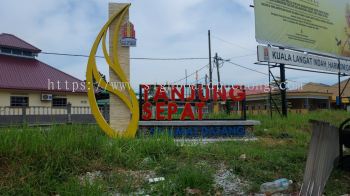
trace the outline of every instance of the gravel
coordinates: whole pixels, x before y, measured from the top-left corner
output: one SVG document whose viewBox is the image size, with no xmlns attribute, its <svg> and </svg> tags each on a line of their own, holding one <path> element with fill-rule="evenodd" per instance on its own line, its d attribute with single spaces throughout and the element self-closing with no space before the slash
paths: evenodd
<svg viewBox="0 0 350 196">
<path fill-rule="evenodd" d="M 243 181 L 242 180 L 237 177 L 239 176 L 234 175 L 231 170 L 228 170 L 224 167 L 226 166 L 221 166 L 221 170 L 220 168 L 215 175 L 215 181 L 216 187 L 219 187 L 223 189 L 222 194 L 223 195 L 246 195 L 244 191 L 244 190 L 248 185 L 248 183 Z"/>
</svg>

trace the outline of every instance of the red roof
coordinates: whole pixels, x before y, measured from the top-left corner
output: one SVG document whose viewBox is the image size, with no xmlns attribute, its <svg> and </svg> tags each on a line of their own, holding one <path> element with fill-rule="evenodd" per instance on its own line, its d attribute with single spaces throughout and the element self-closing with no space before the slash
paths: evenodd
<svg viewBox="0 0 350 196">
<path fill-rule="evenodd" d="M 259 94 L 268 93 L 269 91 L 269 86 L 267 85 L 258 85 L 256 86 L 245 86 L 246 95 L 252 95 Z"/>
<path fill-rule="evenodd" d="M 15 36 L 10 34 L 9 34 L 4 33 L 0 34 L 0 46 L 11 48 L 27 50 L 36 53 L 40 53 L 41 51 L 41 50 L 34 46 Z"/>
<path fill-rule="evenodd" d="M 26 58 L 16 57 L 12 56 L 0 55 L 0 88 L 5 89 L 35 90 L 45 91 L 62 92 L 73 92 L 73 84 L 78 83 L 79 87 L 80 88 L 74 92 L 86 92 L 85 89 L 81 89 L 80 85 L 82 81 L 59 70 L 48 65 L 33 58 Z M 49 81 L 54 83 L 54 88 L 51 83 L 50 89 L 49 90 Z M 57 81 L 61 82 L 60 83 L 60 91 L 58 88 Z M 68 85 L 68 89 L 66 89 L 66 80 Z"/>
</svg>

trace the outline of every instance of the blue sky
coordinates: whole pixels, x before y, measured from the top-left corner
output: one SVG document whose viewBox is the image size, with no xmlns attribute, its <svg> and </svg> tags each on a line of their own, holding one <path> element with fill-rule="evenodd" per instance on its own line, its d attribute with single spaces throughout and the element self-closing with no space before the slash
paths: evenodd
<svg viewBox="0 0 350 196">
<path fill-rule="evenodd" d="M 131 20 L 135 26 L 139 46 L 131 49 L 131 57 L 158 57 L 162 58 L 191 57 L 208 57 L 207 32 L 209 28 L 212 32 L 212 53 L 216 52 L 225 59 L 230 58 L 234 62 L 262 72 L 267 73 L 267 67 L 255 65 L 256 59 L 256 47 L 254 19 L 254 10 L 248 6 L 254 4 L 252 0 L 132 0 L 128 1 L 114 1 L 112 2 L 132 3 L 130 14 Z M 25 40 L 46 52 L 52 52 L 82 54 L 89 54 L 91 46 L 100 29 L 107 20 L 109 1 L 101 0 L 33 0 L 28 1 L 12 0 L 0 0 L 0 31 L 13 34 Z M 186 68 L 189 74 L 207 64 L 209 60 L 181 61 L 151 61 L 131 60 L 131 82 L 133 86 L 143 83 L 158 83 L 172 82 L 184 77 Z M 233 83 L 256 84 L 267 83 L 268 79 L 265 75 L 246 70 L 226 62 L 221 69 L 221 78 L 224 83 Z M 84 80 L 87 58 L 75 57 L 53 56 L 41 54 L 39 59 L 72 75 Z M 319 82 L 332 84 L 337 82 L 337 77 L 319 74 L 287 70 L 287 79 L 302 82 Z M 100 72 L 107 74 L 109 70 L 103 61 L 98 60 Z M 209 71 L 205 70 L 198 73 L 200 79 Z M 194 75 L 188 79 L 189 83 L 195 81 Z M 214 72 L 214 81 L 216 81 L 216 72 Z"/>
</svg>

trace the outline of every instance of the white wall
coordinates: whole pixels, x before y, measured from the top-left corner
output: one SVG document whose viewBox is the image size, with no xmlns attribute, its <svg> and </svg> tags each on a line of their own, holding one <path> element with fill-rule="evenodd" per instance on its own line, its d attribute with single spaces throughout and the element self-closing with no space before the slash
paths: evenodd
<svg viewBox="0 0 350 196">
<path fill-rule="evenodd" d="M 51 107 L 53 102 L 49 101 L 43 101 L 41 100 L 41 96 L 42 92 L 38 91 L 38 92 L 18 91 L 12 91 L 0 90 L 0 107 L 10 106 L 10 97 L 13 96 L 28 96 L 29 98 L 29 106 L 40 106 Z M 60 93 L 56 94 L 54 93 L 52 94 L 58 95 L 62 97 L 66 97 L 68 102 L 72 104 L 72 106 L 87 107 L 89 107 L 88 99 L 87 94 L 82 94 L 74 93 L 66 94 Z"/>
</svg>

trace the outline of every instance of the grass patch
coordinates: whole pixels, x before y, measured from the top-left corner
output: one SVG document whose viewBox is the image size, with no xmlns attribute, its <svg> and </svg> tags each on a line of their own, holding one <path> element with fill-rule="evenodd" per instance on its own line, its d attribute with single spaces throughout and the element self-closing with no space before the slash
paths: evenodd
<svg viewBox="0 0 350 196">
<path fill-rule="evenodd" d="M 189 145 L 179 146 L 173 139 L 163 135 L 151 137 L 140 137 L 136 139 L 109 139 L 97 126 L 87 125 L 58 125 L 42 130 L 36 127 L 10 128 L 1 128 L 0 133 L 0 194 L 5 195 L 96 195 L 118 193 L 129 195 L 142 190 L 144 194 L 161 195 L 186 195 L 185 188 L 198 189 L 204 194 L 214 194 L 216 189 L 213 185 L 215 172 L 219 169 L 219 165 L 223 164 L 235 174 L 242 179 L 249 182 L 247 193 L 257 192 L 261 183 L 274 180 L 283 177 L 294 180 L 300 186 L 305 165 L 308 144 L 310 137 L 310 128 L 308 123 L 309 119 L 325 120 L 338 125 L 350 115 L 346 112 L 330 111 L 323 111 L 300 115 L 292 114 L 286 120 L 277 117 L 272 120 L 267 116 L 261 115 L 249 117 L 253 119 L 260 120 L 262 124 L 256 127 L 254 133 L 260 140 L 256 142 L 226 142 L 201 145 Z M 349 174 L 342 174 L 337 170 L 333 173 L 326 189 L 327 195 L 338 195 L 350 192 L 350 179 Z M 86 172 L 101 171 L 102 175 L 91 183 L 83 183 L 81 178 Z M 165 176 L 165 181 L 149 185 L 145 178 Z M 289 191 L 294 192 L 298 191 L 298 186 L 296 185 Z M 239 159 L 241 154 L 246 154 L 246 159 Z"/>
</svg>

